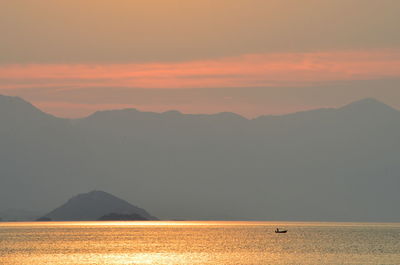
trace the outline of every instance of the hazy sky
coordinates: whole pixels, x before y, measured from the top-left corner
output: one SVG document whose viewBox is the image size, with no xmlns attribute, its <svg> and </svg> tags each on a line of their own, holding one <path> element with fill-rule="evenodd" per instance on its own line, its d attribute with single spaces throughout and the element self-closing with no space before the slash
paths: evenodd
<svg viewBox="0 0 400 265">
<path fill-rule="evenodd" d="M 206 112 L 233 111 L 250 117 L 262 114 L 283 113 L 319 107 L 338 106 L 365 97 L 375 97 L 400 109 L 400 0 L 390 0 L 180 0 L 5 0 L 0 2 L 0 94 L 21 96 L 48 112 L 65 117 L 80 117 L 99 109 L 134 107 L 144 110 L 162 111 L 176 109 L 186 112 Z"/>
</svg>

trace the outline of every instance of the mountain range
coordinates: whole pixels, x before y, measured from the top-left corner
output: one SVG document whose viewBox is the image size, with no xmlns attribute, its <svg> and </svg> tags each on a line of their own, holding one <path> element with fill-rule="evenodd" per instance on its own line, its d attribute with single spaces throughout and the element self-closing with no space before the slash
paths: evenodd
<svg viewBox="0 0 400 265">
<path fill-rule="evenodd" d="M 400 221 L 398 206 L 400 199 L 400 111 L 374 99 L 364 99 L 339 108 L 320 109 L 278 116 L 262 116 L 255 119 L 248 119 L 233 113 L 220 113 L 212 115 L 183 114 L 177 111 L 170 111 L 162 113 L 142 112 L 135 109 L 100 111 L 81 119 L 61 119 L 45 113 L 18 97 L 0 96 L 0 170 L 1 174 L 0 197 L 0 209 L 19 208 L 45 212 L 58 206 L 72 194 L 82 193 L 91 190 L 106 190 L 129 201 L 133 201 L 163 219 L 219 219 L 347 221 Z"/>
</svg>

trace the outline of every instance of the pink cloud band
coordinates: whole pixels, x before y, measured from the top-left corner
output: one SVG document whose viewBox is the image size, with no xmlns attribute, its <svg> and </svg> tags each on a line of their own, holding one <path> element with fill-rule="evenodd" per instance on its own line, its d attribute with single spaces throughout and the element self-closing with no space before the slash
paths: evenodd
<svg viewBox="0 0 400 265">
<path fill-rule="evenodd" d="M 234 57 L 198 61 L 119 64 L 46 64 L 0 65 L 0 90 L 28 88 L 33 87 L 63 89 L 75 89 L 93 87 L 116 87 L 182 89 L 190 88 L 231 87 L 296 86 L 310 85 L 333 81 L 362 80 L 400 77 L 400 49 L 386 49 L 384 50 L 343 51 L 302 53 L 251 54 Z"/>
</svg>

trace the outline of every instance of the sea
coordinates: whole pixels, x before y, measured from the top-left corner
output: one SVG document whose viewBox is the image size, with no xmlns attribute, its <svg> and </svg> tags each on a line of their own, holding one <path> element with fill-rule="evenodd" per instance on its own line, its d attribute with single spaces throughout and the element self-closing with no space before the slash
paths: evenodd
<svg viewBox="0 0 400 265">
<path fill-rule="evenodd" d="M 328 223 L 306 222 L 256 222 L 151 221 L 147 222 L 0 222 L 0 265 L 38 265 L 49 264 L 56 265 L 119 264 L 195 265 L 250 265 L 273 264 L 279 265 L 348 264 L 400 264 L 400 223 Z M 276 228 L 289 230 L 284 234 L 278 234 L 274 232 Z"/>
</svg>

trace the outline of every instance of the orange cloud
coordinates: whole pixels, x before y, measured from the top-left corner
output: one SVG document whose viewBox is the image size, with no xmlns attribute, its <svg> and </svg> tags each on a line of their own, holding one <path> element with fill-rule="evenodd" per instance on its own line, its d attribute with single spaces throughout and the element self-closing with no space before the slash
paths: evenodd
<svg viewBox="0 0 400 265">
<path fill-rule="evenodd" d="M 297 53 L 254 54 L 209 60 L 182 62 L 138 63 L 126 64 L 39 64 L 17 65 L 0 65 L 0 89 L 17 89 L 33 87 L 46 87 L 58 89 L 75 89 L 93 87 L 110 87 L 155 88 L 182 88 L 240 87 L 283 86 L 300 86 L 317 84 L 321 82 L 374 79 L 396 77 L 400 76 L 400 50 L 390 49 L 386 50 L 344 51 L 325 52 Z"/>
<path fill-rule="evenodd" d="M 378 97 L 398 106 L 398 86 L 390 80 L 400 80 L 400 49 L 381 49 L 376 50 L 344 51 L 297 53 L 252 54 L 219 59 L 178 62 L 136 63 L 124 64 L 0 64 L 0 94 L 20 96 L 32 102 L 40 108 L 56 115 L 66 117 L 82 117 L 97 110 L 134 107 L 149 111 L 162 111 L 177 109 L 187 113 L 209 113 L 227 111 L 237 112 L 249 117 L 265 114 L 278 114 L 324 106 L 332 106 L 336 104 L 343 104 L 364 97 Z M 351 82 L 360 84 L 359 88 L 352 87 Z M 383 84 L 387 92 L 381 92 Z"/>
</svg>

